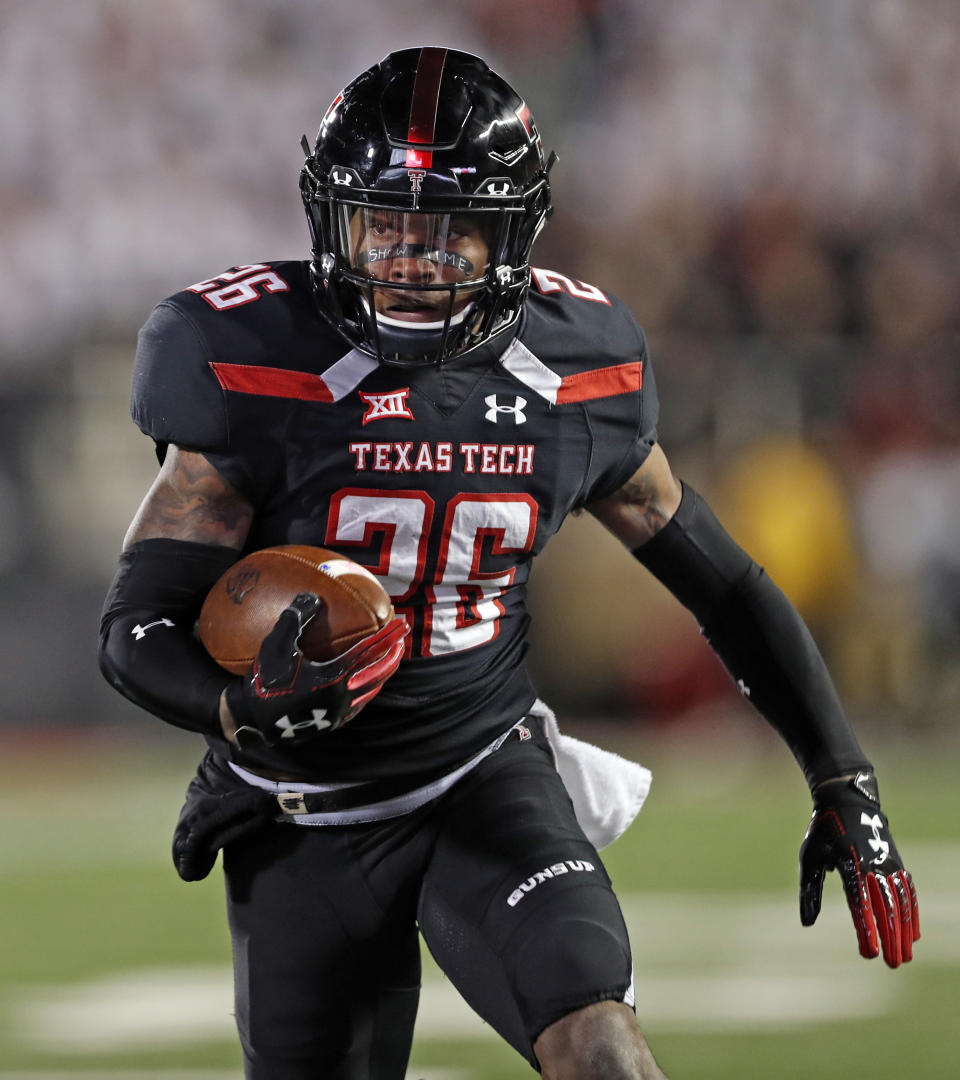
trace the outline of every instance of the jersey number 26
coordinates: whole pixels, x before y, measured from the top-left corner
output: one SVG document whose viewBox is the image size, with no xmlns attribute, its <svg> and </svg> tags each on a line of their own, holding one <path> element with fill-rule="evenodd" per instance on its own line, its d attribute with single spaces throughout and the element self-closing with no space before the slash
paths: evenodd
<svg viewBox="0 0 960 1080">
<path fill-rule="evenodd" d="M 380 538 L 380 562 L 367 567 L 380 578 L 398 612 L 412 621 L 411 606 L 403 607 L 423 590 L 424 617 L 421 641 L 412 648 L 421 656 L 435 656 L 476 647 L 495 639 L 504 610 L 500 598 L 514 580 L 517 564 L 498 570 L 481 569 L 485 549 L 492 556 L 520 555 L 531 551 L 537 526 L 537 502 L 527 493 L 463 493 L 450 500 L 440 522 L 433 499 L 423 490 L 380 491 L 346 488 L 332 497 L 325 543 L 333 548 L 372 547 Z M 431 529 L 439 526 L 439 549 L 431 573 L 427 566 Z"/>
</svg>

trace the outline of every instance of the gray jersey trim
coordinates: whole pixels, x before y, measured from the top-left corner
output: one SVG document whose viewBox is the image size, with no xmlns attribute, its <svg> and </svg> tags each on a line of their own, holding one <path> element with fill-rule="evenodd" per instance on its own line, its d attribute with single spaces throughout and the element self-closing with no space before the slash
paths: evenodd
<svg viewBox="0 0 960 1080">
<path fill-rule="evenodd" d="M 552 405 L 556 404 L 559 390 L 562 384 L 562 377 L 547 366 L 518 339 L 514 340 L 500 358 L 500 364 L 512 375 L 531 390 L 543 397 Z"/>
<path fill-rule="evenodd" d="M 341 400 L 356 388 L 379 364 L 378 360 L 354 348 L 342 357 L 323 373 L 322 378 L 330 393 L 334 402 Z"/>
</svg>

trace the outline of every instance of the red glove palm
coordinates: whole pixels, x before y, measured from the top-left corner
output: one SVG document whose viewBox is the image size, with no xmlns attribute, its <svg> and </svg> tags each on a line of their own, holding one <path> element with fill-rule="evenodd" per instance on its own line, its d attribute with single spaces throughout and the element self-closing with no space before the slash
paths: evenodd
<svg viewBox="0 0 960 1080">
<path fill-rule="evenodd" d="M 894 968 L 913 958 L 913 942 L 920 937 L 917 893 L 910 874 L 905 869 L 890 834 L 886 817 L 881 813 L 875 776 L 864 771 L 851 778 L 826 781 L 815 788 L 813 813 L 800 853 L 800 915 L 803 926 L 812 925 L 820 911 L 825 870 L 838 870 L 858 936 L 860 954 L 868 959 L 878 956 L 882 947 L 885 963 Z"/>
</svg>

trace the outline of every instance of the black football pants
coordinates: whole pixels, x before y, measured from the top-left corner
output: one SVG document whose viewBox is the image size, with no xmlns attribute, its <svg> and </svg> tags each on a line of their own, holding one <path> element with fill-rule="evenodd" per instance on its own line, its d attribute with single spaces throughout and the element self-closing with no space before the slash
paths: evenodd
<svg viewBox="0 0 960 1080">
<path fill-rule="evenodd" d="M 249 1080 L 403 1080 L 411 1044 L 420 978 L 418 927 L 435 959 L 468 1004 L 536 1067 L 532 1043 L 556 1019 L 596 1001 L 624 998 L 631 980 L 631 957 L 620 909 L 597 853 L 582 833 L 541 733 L 529 740 L 512 737 L 439 800 L 406 816 L 368 825 L 308 827 L 277 823 L 227 847 L 225 855 L 229 917 L 234 951 L 237 1020 Z"/>
</svg>

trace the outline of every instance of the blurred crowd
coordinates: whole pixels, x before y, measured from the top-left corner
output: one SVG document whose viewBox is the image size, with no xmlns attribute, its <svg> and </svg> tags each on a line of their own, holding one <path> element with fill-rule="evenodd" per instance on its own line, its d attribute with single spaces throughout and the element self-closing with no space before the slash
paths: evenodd
<svg viewBox="0 0 960 1080">
<path fill-rule="evenodd" d="M 29 727 L 117 717 L 125 706 L 100 685 L 93 658 L 98 610 L 124 528 L 153 472 L 151 449 L 126 420 L 129 364 L 135 331 L 158 298 L 232 264 L 305 255 L 308 240 L 296 187 L 301 132 L 312 134 L 336 89 L 391 49 L 428 42 L 477 51 L 527 96 L 548 147 L 556 147 L 555 217 L 539 244 L 536 261 L 624 296 L 648 331 L 662 402 L 661 438 L 679 473 L 707 494 L 730 529 L 785 588 L 811 623 L 853 708 L 891 726 L 944 727 L 960 703 L 960 243 L 960 9 L 953 0 L 489 0 L 473 3 L 354 0 L 348 5 L 297 0 L 84 0 L 8 0 L 0 10 L 0 204 L 4 234 L 0 330 L 0 643 L 28 678 L 28 691 L 0 705 L 0 722 Z M 579 520 L 554 542 L 533 582 L 538 627 L 533 656 L 546 692 L 570 716 L 615 712 L 664 723 L 730 695 L 725 678 L 687 616 L 653 584 L 618 587 L 630 559 L 585 560 L 604 538 Z"/>
</svg>

